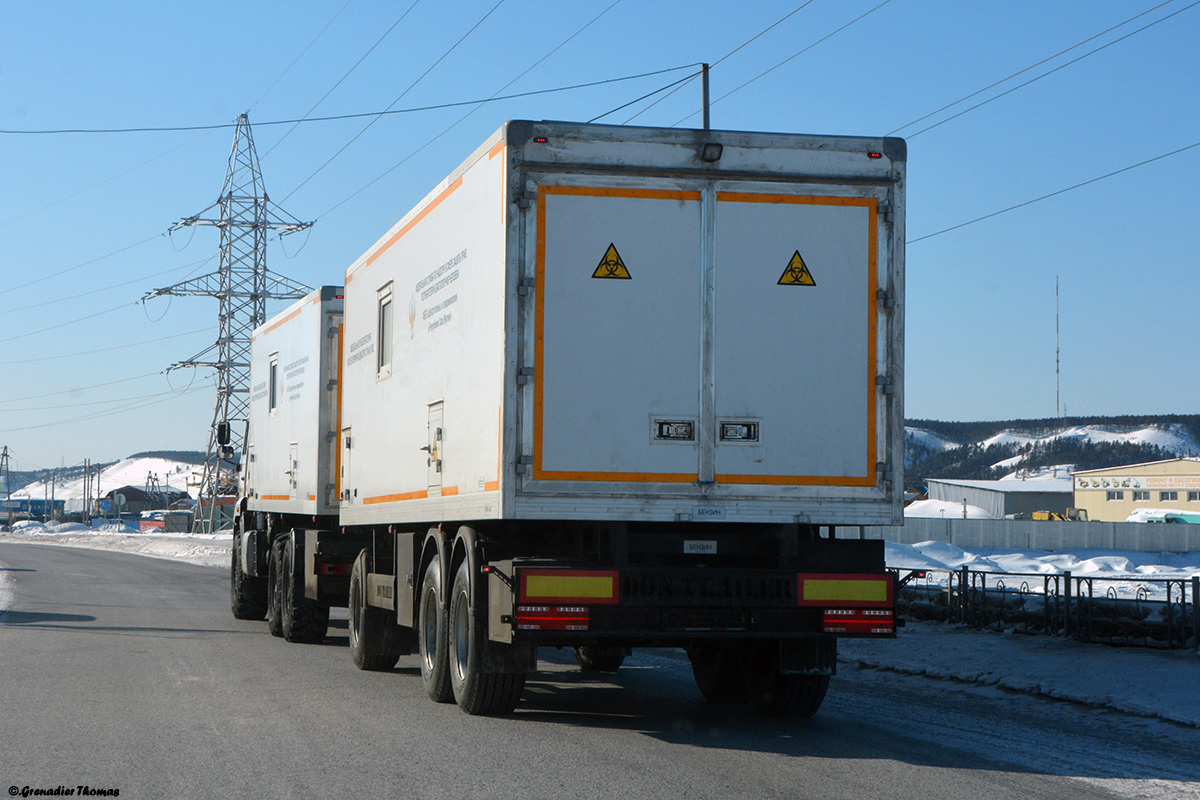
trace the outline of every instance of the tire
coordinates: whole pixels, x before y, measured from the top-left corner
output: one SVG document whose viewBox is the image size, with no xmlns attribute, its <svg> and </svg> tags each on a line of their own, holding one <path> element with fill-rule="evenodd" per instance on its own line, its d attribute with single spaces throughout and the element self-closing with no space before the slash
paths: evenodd
<svg viewBox="0 0 1200 800">
<path fill-rule="evenodd" d="M 821 706 L 829 684 L 829 675 L 805 675 L 781 674 L 779 670 L 779 658 L 777 644 L 772 642 L 755 647 L 749 655 L 745 665 L 746 680 L 751 702 L 763 716 L 780 718 L 797 717 L 804 718 L 813 716 Z"/>
<path fill-rule="evenodd" d="M 688 650 L 688 654 L 697 687 L 704 698 L 710 703 L 723 705 L 748 702 L 750 698 L 738 653 L 732 647 L 716 645 L 701 645 Z"/>
<path fill-rule="evenodd" d="M 354 562 L 350 575 L 348 625 L 350 649 L 353 662 L 362 671 L 385 671 L 393 668 L 402 654 L 401 631 L 387 612 L 383 609 L 368 606 L 366 599 L 366 576 L 368 572 L 367 553 L 363 550 Z"/>
<path fill-rule="evenodd" d="M 282 586 L 280 610 L 282 636 L 290 643 L 318 643 L 324 640 L 328 630 L 329 616 L 330 611 L 328 606 L 314 605 L 299 605 L 295 592 L 296 581 L 294 540 L 289 536 L 282 549 L 282 557 L 279 579 Z"/>
<path fill-rule="evenodd" d="M 574 647 L 574 653 L 578 664 L 582 672 L 616 673 L 626 659 L 626 648 L 620 647 L 586 646 Z"/>
<path fill-rule="evenodd" d="M 448 666 L 447 635 L 447 614 L 442 598 L 440 558 L 435 555 L 427 567 L 422 580 L 418 616 L 418 651 L 423 683 L 426 693 L 434 702 L 447 703 L 454 701 Z"/>
<path fill-rule="evenodd" d="M 483 617 L 487 606 L 480 602 L 472 602 L 473 584 L 469 560 L 464 560 L 457 571 L 450 596 L 448 627 L 448 672 L 455 700 L 463 712 L 472 715 L 498 715 L 512 713 L 519 701 L 525 685 L 525 673 L 489 673 L 486 662 L 486 630 Z"/>
<path fill-rule="evenodd" d="M 283 584 L 280 579 L 280 560 L 281 556 L 280 549 L 281 540 L 277 540 L 270 545 L 268 560 L 267 597 L 268 601 L 267 616 L 268 629 L 272 636 L 279 637 L 283 636 L 282 625 L 282 592 Z"/>
<path fill-rule="evenodd" d="M 267 581 L 260 577 L 252 577 L 243 572 L 241 560 L 241 537 L 240 526 L 235 526 L 231 551 L 231 608 L 234 618 L 244 620 L 261 620 L 266 618 L 268 607 Z"/>
</svg>

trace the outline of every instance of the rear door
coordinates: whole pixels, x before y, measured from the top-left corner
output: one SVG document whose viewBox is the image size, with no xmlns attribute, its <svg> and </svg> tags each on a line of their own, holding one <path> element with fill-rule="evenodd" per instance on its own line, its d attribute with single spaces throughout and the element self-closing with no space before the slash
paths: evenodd
<svg viewBox="0 0 1200 800">
<path fill-rule="evenodd" d="M 688 483 L 697 481 L 701 362 L 700 286 L 700 191 L 653 185 L 630 188 L 600 184 L 589 186 L 539 186 L 537 214 L 535 384 L 533 479 Z"/>
</svg>

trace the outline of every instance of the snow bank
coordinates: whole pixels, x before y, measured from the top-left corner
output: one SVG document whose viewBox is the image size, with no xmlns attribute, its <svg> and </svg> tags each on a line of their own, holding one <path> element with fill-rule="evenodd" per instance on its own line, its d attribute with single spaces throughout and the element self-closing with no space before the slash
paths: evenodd
<svg viewBox="0 0 1200 800">
<path fill-rule="evenodd" d="M 959 502 L 932 500 L 922 500 L 911 503 L 904 508 L 904 517 L 925 518 L 964 518 L 964 504 Z M 966 504 L 966 518 L 973 519 L 996 519 L 978 506 Z"/>
<path fill-rule="evenodd" d="M 1120 711 L 1200 727 L 1200 694 L 1194 690 L 1200 682 L 1200 658 L 1192 651 L 1162 651 L 1083 644 L 1064 638 L 978 631 L 937 623 L 909 623 L 895 640 L 840 640 L 839 659 L 863 666 L 972 683 L 1115 709 Z"/>
</svg>

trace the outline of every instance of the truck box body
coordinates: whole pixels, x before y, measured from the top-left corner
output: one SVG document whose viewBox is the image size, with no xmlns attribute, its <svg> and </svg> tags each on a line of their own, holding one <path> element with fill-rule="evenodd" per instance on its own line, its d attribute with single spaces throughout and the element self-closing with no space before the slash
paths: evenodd
<svg viewBox="0 0 1200 800">
<path fill-rule="evenodd" d="M 243 489 L 249 510 L 269 513 L 306 515 L 336 515 L 337 428 L 339 327 L 342 321 L 342 287 L 326 286 L 314 291 L 253 331 L 251 345 L 251 394 Z"/>
<path fill-rule="evenodd" d="M 340 512 L 342 525 L 477 520 L 635 520 L 849 525 L 896 524 L 901 520 L 904 149 L 901 140 L 598 126 L 548 122 L 508 122 L 349 268 L 346 275 L 346 321 L 342 370 Z"/>
</svg>

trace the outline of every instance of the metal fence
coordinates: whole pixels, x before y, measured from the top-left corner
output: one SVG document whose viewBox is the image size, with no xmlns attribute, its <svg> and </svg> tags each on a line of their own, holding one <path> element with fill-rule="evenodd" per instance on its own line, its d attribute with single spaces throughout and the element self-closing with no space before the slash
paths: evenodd
<svg viewBox="0 0 1200 800">
<path fill-rule="evenodd" d="M 973 570 L 964 567 L 956 571 L 899 571 L 898 613 L 905 618 L 949 621 L 981 628 L 1071 637 L 1086 642 L 1171 649 L 1195 648 L 1200 654 L 1200 577 L 1178 578 L 1101 577 L 1090 575 L 1027 573 L 999 573 Z"/>
</svg>

